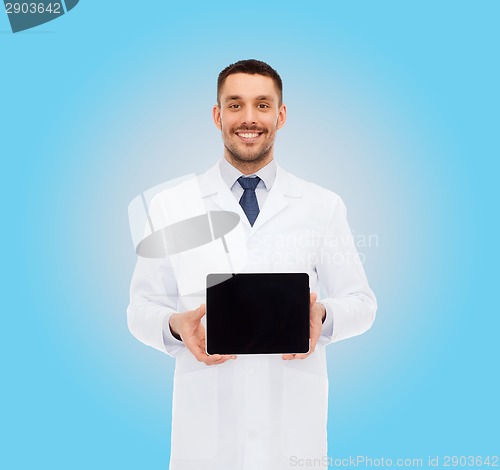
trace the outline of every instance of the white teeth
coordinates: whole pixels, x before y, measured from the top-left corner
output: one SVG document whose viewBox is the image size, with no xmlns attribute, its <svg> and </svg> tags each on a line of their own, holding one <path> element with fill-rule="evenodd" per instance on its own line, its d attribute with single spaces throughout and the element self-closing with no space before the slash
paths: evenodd
<svg viewBox="0 0 500 470">
<path fill-rule="evenodd" d="M 254 138 L 258 137 L 259 134 L 257 133 L 239 133 L 238 135 L 244 138 Z"/>
</svg>

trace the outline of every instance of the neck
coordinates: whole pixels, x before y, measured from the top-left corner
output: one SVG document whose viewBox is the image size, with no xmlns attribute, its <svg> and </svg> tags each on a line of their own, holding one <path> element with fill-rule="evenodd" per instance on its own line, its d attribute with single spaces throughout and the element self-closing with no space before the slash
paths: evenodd
<svg viewBox="0 0 500 470">
<path fill-rule="evenodd" d="M 237 159 L 225 148 L 224 156 L 227 161 L 245 175 L 249 175 L 255 173 L 268 164 L 273 160 L 273 155 L 272 151 L 267 155 L 263 158 L 256 161 L 248 161 Z"/>
</svg>

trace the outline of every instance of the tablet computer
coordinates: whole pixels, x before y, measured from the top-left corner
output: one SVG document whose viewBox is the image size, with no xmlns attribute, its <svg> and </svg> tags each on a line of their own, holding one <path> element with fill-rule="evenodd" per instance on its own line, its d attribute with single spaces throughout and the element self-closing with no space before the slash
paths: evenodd
<svg viewBox="0 0 500 470">
<path fill-rule="evenodd" d="M 206 316 L 206 349 L 208 354 L 229 354 L 233 355 L 252 354 L 281 354 L 304 353 L 309 352 L 310 317 L 309 310 L 310 300 L 309 277 L 307 273 L 249 273 L 227 274 L 208 274 L 207 279 Z"/>
</svg>

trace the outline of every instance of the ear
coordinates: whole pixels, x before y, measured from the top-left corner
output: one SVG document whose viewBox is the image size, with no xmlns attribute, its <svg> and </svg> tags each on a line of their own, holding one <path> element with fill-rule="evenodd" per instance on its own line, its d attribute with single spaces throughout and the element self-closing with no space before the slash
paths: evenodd
<svg viewBox="0 0 500 470">
<path fill-rule="evenodd" d="M 213 106 L 212 114 L 214 122 L 216 126 L 219 130 L 222 130 L 222 128 L 221 113 L 220 106 L 217 104 Z"/>
<path fill-rule="evenodd" d="M 277 129 L 280 129 L 285 124 L 286 120 L 286 107 L 285 105 L 281 105 L 279 111 L 277 123 Z"/>
</svg>

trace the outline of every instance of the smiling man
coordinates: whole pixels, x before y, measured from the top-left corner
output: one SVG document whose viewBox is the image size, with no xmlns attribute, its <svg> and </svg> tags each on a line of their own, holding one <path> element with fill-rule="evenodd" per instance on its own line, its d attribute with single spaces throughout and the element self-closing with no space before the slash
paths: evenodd
<svg viewBox="0 0 500 470">
<path fill-rule="evenodd" d="M 259 74 L 237 73 L 227 75 L 234 67 L 221 73 L 218 84 L 218 103 L 213 109 L 213 116 L 216 126 L 221 130 L 225 148 L 224 157 L 236 168 L 244 169 L 248 173 L 254 173 L 272 161 L 276 132 L 284 125 L 286 118 L 286 108 L 282 103 L 282 84 L 279 76 L 273 77 Z"/>
<path fill-rule="evenodd" d="M 278 470 L 296 468 L 298 461 L 308 461 L 308 468 L 327 468 L 327 420 L 328 384 L 325 345 L 358 335 L 370 328 L 375 317 L 376 299 L 369 287 L 347 223 L 345 206 L 337 194 L 287 173 L 274 161 L 274 145 L 277 133 L 286 122 L 286 108 L 283 102 L 281 77 L 267 64 L 257 60 L 242 60 L 225 68 L 218 77 L 217 103 L 213 108 L 213 120 L 223 136 L 224 156 L 211 169 L 197 178 L 206 211 L 230 211 L 238 214 L 248 250 L 248 261 L 244 272 L 308 272 L 310 285 L 310 351 L 306 354 L 232 356 L 228 355 L 208 355 L 205 348 L 204 304 L 195 304 L 199 297 L 179 294 L 169 261 L 138 258 L 131 288 L 131 300 L 128 311 L 129 328 L 138 339 L 176 358 L 173 400 L 171 470 Z"/>
</svg>

